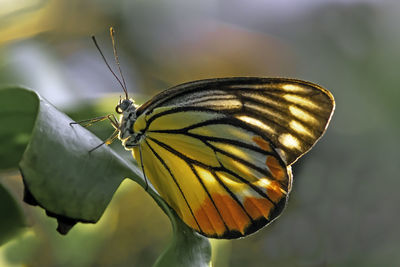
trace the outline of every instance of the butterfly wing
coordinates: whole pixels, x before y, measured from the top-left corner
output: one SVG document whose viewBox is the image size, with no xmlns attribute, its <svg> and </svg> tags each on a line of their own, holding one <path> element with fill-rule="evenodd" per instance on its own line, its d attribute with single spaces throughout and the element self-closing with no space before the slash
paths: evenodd
<svg viewBox="0 0 400 267">
<path fill-rule="evenodd" d="M 205 236 L 217 238 L 235 238 L 247 235 L 259 229 L 273 220 L 282 212 L 291 188 L 292 178 L 290 164 L 313 145 L 323 132 L 330 118 L 334 103 L 331 94 L 316 85 L 300 81 L 283 79 L 239 78 L 197 81 L 172 88 L 157 96 L 138 109 L 138 117 L 133 130 L 146 133 L 139 146 L 133 150 L 137 161 L 143 160 L 144 172 L 159 193 L 185 223 Z"/>
<path fill-rule="evenodd" d="M 290 165 L 311 148 L 322 135 L 328 125 L 335 107 L 335 101 L 330 92 L 316 84 L 300 80 L 281 78 L 274 78 L 239 77 L 235 78 L 226 78 L 202 80 L 182 84 L 164 91 L 137 109 L 137 116 L 143 113 L 151 113 L 155 108 L 166 106 L 176 107 L 181 106 L 208 109 L 234 117 L 256 127 L 278 150 L 287 165 Z"/>
</svg>

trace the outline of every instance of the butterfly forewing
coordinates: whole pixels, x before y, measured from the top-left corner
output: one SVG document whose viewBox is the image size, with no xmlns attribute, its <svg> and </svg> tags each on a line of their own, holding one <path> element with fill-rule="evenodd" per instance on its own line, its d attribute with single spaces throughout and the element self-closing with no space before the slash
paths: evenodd
<svg viewBox="0 0 400 267">
<path fill-rule="evenodd" d="M 165 91 L 137 109 L 138 118 L 134 125 L 134 132 L 144 132 L 145 136 L 134 150 L 135 158 L 139 161 L 143 160 L 144 172 L 155 188 L 185 223 L 205 236 L 220 238 L 234 238 L 244 236 L 259 229 L 273 220 L 282 212 L 291 188 L 292 179 L 290 164 L 309 149 L 323 133 L 328 123 L 335 104 L 330 93 L 318 86 L 307 82 L 285 79 L 237 78 L 198 81 L 181 85 Z"/>
<path fill-rule="evenodd" d="M 259 128 L 280 152 L 282 157 L 288 165 L 292 164 L 296 159 L 311 148 L 324 132 L 328 124 L 334 109 L 334 100 L 330 92 L 315 84 L 299 80 L 279 78 L 227 78 L 223 79 L 214 79 L 197 81 L 183 84 L 165 91 L 140 107 L 137 114 L 151 111 L 158 107 L 167 106 L 175 107 L 180 106 L 187 108 L 199 109 L 204 108 L 230 115 L 250 125 Z"/>
</svg>

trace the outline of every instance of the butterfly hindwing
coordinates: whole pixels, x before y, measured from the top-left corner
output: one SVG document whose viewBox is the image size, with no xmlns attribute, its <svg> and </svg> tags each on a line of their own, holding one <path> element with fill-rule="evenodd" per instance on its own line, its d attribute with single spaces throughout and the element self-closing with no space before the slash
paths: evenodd
<svg viewBox="0 0 400 267">
<path fill-rule="evenodd" d="M 165 91 L 137 109 L 138 118 L 134 125 L 134 132 L 145 132 L 144 137 L 134 150 L 135 158 L 139 161 L 143 160 L 144 171 L 147 177 L 159 193 L 186 224 L 206 236 L 217 238 L 235 238 L 247 235 L 259 229 L 273 220 L 282 212 L 291 188 L 292 179 L 290 164 L 309 149 L 323 133 L 330 118 L 334 105 L 333 99 L 327 91 L 313 84 L 296 80 L 249 78 L 229 78 L 194 82 L 182 85 Z"/>
<path fill-rule="evenodd" d="M 146 132 L 146 139 L 141 144 L 143 164 L 146 175 L 159 193 L 177 213 L 185 223 L 206 236 L 218 238 L 233 238 L 246 235 L 259 229 L 277 216 L 284 206 L 291 183 L 290 172 L 269 143 L 243 123 L 244 128 L 224 122 L 223 117 L 218 121 L 213 118 L 220 117 L 218 113 L 204 112 L 197 112 L 196 125 L 186 126 L 183 120 L 190 120 L 192 116 L 183 111 L 178 111 L 167 116 L 161 116 L 152 121 Z M 162 107 L 162 111 L 171 111 L 169 107 Z M 139 148 L 135 150 L 136 158 L 140 158 L 138 154 Z"/>
</svg>

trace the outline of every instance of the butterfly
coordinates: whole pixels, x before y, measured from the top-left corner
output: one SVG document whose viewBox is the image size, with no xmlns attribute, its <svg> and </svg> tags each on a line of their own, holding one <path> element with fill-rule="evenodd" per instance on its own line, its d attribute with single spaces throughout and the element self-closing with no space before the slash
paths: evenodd
<svg viewBox="0 0 400 267">
<path fill-rule="evenodd" d="M 206 237 L 224 239 L 240 238 L 253 233 L 275 220 L 285 208 L 292 185 L 291 165 L 314 145 L 325 132 L 335 108 L 334 98 L 329 91 L 313 83 L 295 79 L 247 77 L 223 78 L 200 80 L 182 84 L 163 91 L 138 107 L 127 93 L 125 82 L 121 83 L 113 72 L 125 92 L 125 99 L 120 99 L 115 111 L 120 114 L 120 119 L 108 117 L 116 130 L 109 140 L 120 139 L 125 149 L 130 150 L 141 168 L 145 177 L 185 224 Z M 114 55 L 119 66 L 113 38 Z"/>
<path fill-rule="evenodd" d="M 121 114 L 117 129 L 119 138 L 126 149 L 131 150 L 146 176 L 160 195 L 186 224 L 201 234 L 208 237 L 229 239 L 242 237 L 251 234 L 276 219 L 282 212 L 288 199 L 292 184 L 291 166 L 299 157 L 310 149 L 325 131 L 333 112 L 335 103 L 332 95 L 326 90 L 315 84 L 299 80 L 279 78 L 226 78 L 202 80 L 182 84 L 164 91 L 140 106 L 136 106 L 133 100 L 127 97 L 118 103 L 116 111 Z"/>
</svg>

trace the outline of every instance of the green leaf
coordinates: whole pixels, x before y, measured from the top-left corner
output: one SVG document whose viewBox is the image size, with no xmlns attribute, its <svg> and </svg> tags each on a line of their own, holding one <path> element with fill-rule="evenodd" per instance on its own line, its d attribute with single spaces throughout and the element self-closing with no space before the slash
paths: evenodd
<svg viewBox="0 0 400 267">
<path fill-rule="evenodd" d="M 27 144 L 28 144 L 31 132 L 33 127 L 38 104 L 36 96 L 33 92 L 25 90 L 14 90 L 15 88 L 0 90 L 0 125 L 3 125 L 0 129 L 0 170 L 5 170 L 17 167 Z M 0 183 L 0 246 L 24 229 L 25 223 L 24 217 L 21 209 L 17 202 L 4 186 Z"/>
<path fill-rule="evenodd" d="M 30 91 L 19 88 L 9 88 L 0 90 L 0 125 L 2 125 L 0 132 L 0 169 L 8 169 L 17 167 L 27 144 L 28 144 L 35 120 L 39 102 L 35 93 Z"/>
<path fill-rule="evenodd" d="M 20 208 L 10 193 L 6 189 L 1 183 L 0 186 L 0 214 L 1 218 L 0 223 L 0 246 L 6 242 L 15 235 L 23 230 L 25 226 L 25 222 Z"/>
<path fill-rule="evenodd" d="M 19 164 L 26 188 L 24 200 L 31 204 L 37 204 L 46 210 L 48 215 L 56 217 L 59 223 L 58 232 L 66 234 L 76 222 L 97 222 L 100 218 L 120 183 L 127 177 L 145 187 L 142 171 L 133 163 L 125 160 L 107 146 L 101 146 L 89 154 L 90 150 L 99 145 L 102 141 L 80 125 L 69 125 L 72 121 L 68 116 L 58 110 L 34 92 L 19 88 L 12 89 L 0 91 L 0 98 L 10 108 L 3 114 L 23 114 L 17 120 L 9 119 L 17 124 L 25 118 L 27 127 L 10 131 L 9 138 L 18 135 L 20 131 L 30 138 L 29 142 Z M 208 266 L 211 258 L 211 251 L 208 239 L 196 233 L 184 224 L 152 188 L 148 188 L 148 192 L 169 217 L 173 227 L 173 237 L 169 246 L 156 262 L 156 266 Z M 20 159 L 16 156 L 8 165 L 12 166 Z M 4 150 L 2 154 L 7 155 L 10 151 Z M 22 144 L 19 148 L 19 156 L 23 148 Z M 0 115 L 3 110 L 0 105 Z"/>
<path fill-rule="evenodd" d="M 124 160 L 112 150 L 104 145 L 93 151 L 89 151 L 103 142 L 86 129 L 77 124 L 69 125 L 73 121 L 38 95 L 39 107 L 37 117 L 30 141 L 19 165 L 27 189 L 26 200 L 33 204 L 38 204 L 46 210 L 48 214 L 57 217 L 60 223 L 58 230 L 65 234 L 77 221 L 94 223 L 98 221 L 106 208 L 117 188 L 125 177 L 131 177 L 143 185 L 143 181 L 140 170 L 133 164 Z"/>
<path fill-rule="evenodd" d="M 159 205 L 169 217 L 171 221 L 173 230 L 173 236 L 169 245 L 157 260 L 154 267 L 162 267 L 166 266 L 177 267 L 185 266 L 200 267 L 211 266 L 211 248 L 209 240 L 207 238 L 200 235 L 183 223 L 173 210 L 168 207 L 161 199 L 153 196 Z"/>
</svg>

